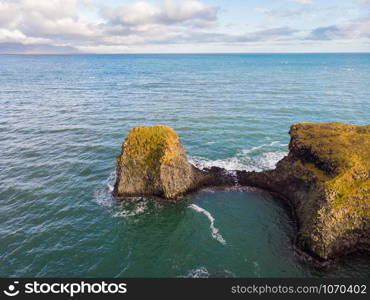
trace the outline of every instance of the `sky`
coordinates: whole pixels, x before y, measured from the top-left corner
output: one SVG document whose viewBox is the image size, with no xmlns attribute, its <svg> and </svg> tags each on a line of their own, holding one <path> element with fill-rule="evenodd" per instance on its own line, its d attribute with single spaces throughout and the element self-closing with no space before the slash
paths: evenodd
<svg viewBox="0 0 370 300">
<path fill-rule="evenodd" d="M 0 53 L 200 53 L 297 52 L 370 52 L 370 0 L 189 0 L 144 0 L 140 1 L 124 0 L 0 0 Z"/>
</svg>

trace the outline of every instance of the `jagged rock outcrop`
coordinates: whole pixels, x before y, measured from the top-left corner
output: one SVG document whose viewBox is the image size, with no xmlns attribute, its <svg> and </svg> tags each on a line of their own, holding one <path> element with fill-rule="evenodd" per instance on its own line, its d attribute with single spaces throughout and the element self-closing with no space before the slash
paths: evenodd
<svg viewBox="0 0 370 300">
<path fill-rule="evenodd" d="M 290 130 L 291 140 L 289 146 L 289 154 L 279 162 L 274 170 L 259 172 L 236 171 L 238 185 L 253 186 L 278 194 L 289 202 L 293 208 L 298 224 L 298 245 L 308 252 L 322 259 L 327 259 L 360 249 L 370 250 L 370 126 L 360 126 L 337 123 L 314 124 L 310 123 L 300 123 L 292 126 Z M 185 194 L 204 187 L 215 186 L 235 186 L 235 177 L 221 168 L 213 167 L 206 170 L 200 170 L 188 162 L 184 149 L 176 132 L 169 127 L 158 125 L 149 127 L 139 127 L 131 130 L 123 144 L 121 154 L 117 159 L 117 177 L 114 189 L 114 196 L 138 196 L 145 195 L 156 196 L 168 199 L 176 199 Z"/>
<path fill-rule="evenodd" d="M 300 123 L 292 126 L 290 130 L 291 140 L 289 146 L 289 154 L 277 164 L 276 169 L 262 172 L 238 172 L 239 184 L 259 187 L 277 193 L 289 200 L 293 207 L 298 220 L 298 243 L 303 249 L 322 258 L 326 259 L 362 248 L 367 249 L 370 245 L 370 126 L 359 126 L 336 123 L 317 124 L 309 123 Z"/>
<path fill-rule="evenodd" d="M 200 170 L 188 162 L 185 151 L 176 132 L 172 128 L 160 125 L 154 126 L 132 128 L 122 146 L 122 150 L 121 154 L 117 159 L 117 177 L 114 189 L 114 195 L 119 196 L 135 196 L 148 195 L 162 197 L 168 199 L 175 199 L 180 196 L 205 186 L 227 184 L 231 179 L 221 174 L 223 170 L 216 168 L 212 168 L 207 171 Z"/>
</svg>

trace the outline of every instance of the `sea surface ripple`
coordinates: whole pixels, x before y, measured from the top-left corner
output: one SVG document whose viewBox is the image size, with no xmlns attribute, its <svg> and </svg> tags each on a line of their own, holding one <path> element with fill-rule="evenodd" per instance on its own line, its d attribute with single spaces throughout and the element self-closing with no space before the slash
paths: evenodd
<svg viewBox="0 0 370 300">
<path fill-rule="evenodd" d="M 183 203 L 168 205 L 137 196 L 120 204 L 111 195 L 115 173 L 115 159 L 129 128 L 160 123 L 171 126 L 179 133 L 191 161 L 200 168 L 216 165 L 227 169 L 260 170 L 270 169 L 288 152 L 289 126 L 296 122 L 322 122 L 337 121 L 368 125 L 370 112 L 370 54 L 207 54 L 195 55 L 0 55 L 0 273 L 1 277 L 237 277 L 304 277 L 370 277 L 369 256 L 359 254 L 344 259 L 325 269 L 319 269 L 302 259 L 293 249 L 294 225 L 285 208 L 267 194 L 249 190 L 205 191 L 189 196 Z"/>
</svg>

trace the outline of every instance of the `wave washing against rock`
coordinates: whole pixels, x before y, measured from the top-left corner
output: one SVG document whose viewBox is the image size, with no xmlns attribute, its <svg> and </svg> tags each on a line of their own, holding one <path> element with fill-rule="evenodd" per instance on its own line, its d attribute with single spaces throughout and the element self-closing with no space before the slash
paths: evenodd
<svg viewBox="0 0 370 300">
<path fill-rule="evenodd" d="M 288 152 L 280 151 L 261 152 L 265 150 L 271 150 L 271 148 L 280 148 L 288 146 L 277 141 L 274 141 L 269 144 L 265 144 L 240 151 L 233 157 L 222 159 L 213 160 L 203 157 L 197 156 L 189 157 L 189 161 L 197 167 L 201 169 L 208 168 L 214 166 L 222 168 L 230 172 L 237 170 L 258 171 L 274 168 L 277 162 L 285 156 Z M 130 197 L 130 201 L 118 204 L 112 196 L 113 189 L 116 179 L 116 171 L 113 171 L 97 190 L 95 194 L 95 201 L 101 206 L 107 207 L 111 208 L 113 217 L 130 217 L 142 214 L 148 209 L 149 200 L 142 197 Z M 224 245 L 225 241 L 222 236 L 218 233 L 218 229 L 214 227 L 214 218 L 209 212 L 195 205 L 191 206 L 191 208 L 207 216 L 211 223 L 212 236 Z"/>
<path fill-rule="evenodd" d="M 125 217 L 123 218 L 131 217 L 145 213 L 151 201 L 143 197 L 129 197 L 129 201 L 122 202 L 118 204 L 112 195 L 113 190 L 116 179 L 116 171 L 113 171 L 97 190 L 95 194 L 95 201 L 101 206 L 111 208 L 111 215 L 114 217 Z M 160 204 L 156 204 L 156 206 L 160 206 Z"/>
<path fill-rule="evenodd" d="M 240 151 L 233 157 L 221 159 L 212 160 L 208 158 L 200 156 L 190 156 L 188 161 L 198 168 L 201 169 L 209 168 L 213 166 L 219 167 L 224 169 L 228 171 L 238 170 L 253 171 L 261 171 L 269 169 L 273 169 L 278 161 L 288 154 L 289 152 L 280 150 L 273 151 L 269 151 L 261 152 L 265 149 L 278 148 L 286 147 L 288 144 L 283 144 L 278 141 L 274 141 L 269 144 L 265 144 Z"/>
<path fill-rule="evenodd" d="M 115 171 L 110 173 L 109 177 L 103 182 L 102 183 L 96 191 L 95 194 L 95 201 L 101 206 L 107 207 L 111 207 L 114 206 L 115 202 L 112 196 L 113 189 L 116 178 L 116 173 Z"/>
<path fill-rule="evenodd" d="M 224 245 L 226 244 L 226 242 L 222 236 L 219 232 L 219 231 L 214 225 L 215 218 L 206 210 L 194 204 L 192 204 L 188 207 L 200 213 L 204 214 L 208 218 L 210 222 L 210 226 L 212 237 Z"/>
</svg>

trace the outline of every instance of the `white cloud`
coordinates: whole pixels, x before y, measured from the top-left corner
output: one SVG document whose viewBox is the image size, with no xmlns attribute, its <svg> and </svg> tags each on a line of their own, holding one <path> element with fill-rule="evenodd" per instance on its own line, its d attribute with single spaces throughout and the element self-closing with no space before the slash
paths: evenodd
<svg viewBox="0 0 370 300">
<path fill-rule="evenodd" d="M 92 0 L 0 0 L 0 43 L 20 43 L 24 45 L 43 45 L 45 49 L 55 50 L 54 45 L 68 50 L 71 46 L 84 51 L 112 52 L 127 51 L 134 49 L 163 49 L 171 45 L 175 49 L 188 45 L 203 47 L 208 44 L 210 49 L 219 49 L 220 45 L 226 45 L 240 49 L 240 45 L 265 44 L 268 48 L 274 42 L 299 41 L 305 33 L 296 28 L 292 28 L 292 22 L 285 22 L 293 16 L 299 17 L 306 16 L 318 9 L 316 5 L 291 7 L 287 5 L 286 10 L 280 9 L 256 9 L 256 11 L 275 18 L 270 27 L 266 26 L 255 26 L 246 16 L 245 23 L 245 28 L 257 28 L 253 31 L 245 32 L 241 31 L 240 27 L 234 32 L 220 25 L 219 14 L 221 8 L 207 4 L 204 0 L 165 0 L 153 3 L 148 0 L 134 1 L 130 4 L 113 7 L 105 5 L 97 7 Z M 354 38 L 370 38 L 369 31 L 369 19 L 355 20 L 343 25 L 337 24 L 326 27 L 319 27 L 311 32 L 308 39 L 320 41 L 349 39 Z M 278 0 L 282 2 L 296 2 L 304 4 L 315 4 L 309 0 Z M 369 4 L 370 0 L 352 0 L 361 6 Z M 41 47 L 19 47 L 19 49 L 41 49 Z"/>
<path fill-rule="evenodd" d="M 16 3 L 16 1 L 12 2 L 4 1 L 0 1 L 0 26 L 2 27 L 6 26 L 10 26 L 14 21 L 17 17 L 17 13 L 18 9 Z"/>
<path fill-rule="evenodd" d="M 167 0 L 157 5 L 142 1 L 129 5 L 112 8 L 103 8 L 101 11 L 102 16 L 112 24 L 116 25 L 129 26 L 151 25 L 155 24 L 160 25 L 180 25 L 207 26 L 214 25 L 217 19 L 218 8 L 210 6 L 199 1 L 191 0 L 179 1 Z"/>
<path fill-rule="evenodd" d="M 0 35 L 0 40 L 9 39 L 20 42 L 27 43 L 32 43 L 40 40 L 50 39 L 62 40 L 65 44 L 71 37 L 95 35 L 94 26 L 81 19 L 78 15 L 79 0 L 41 0 L 37 1 L 25 0 L 0 0 L 0 25 L 3 31 Z M 6 35 L 4 32 L 6 29 Z"/>
<path fill-rule="evenodd" d="M 312 4 L 313 2 L 313 0 L 277 0 L 280 1 L 285 1 L 298 3 L 305 4 Z"/>
<path fill-rule="evenodd" d="M 180 35 L 189 28 L 208 28 L 214 26 L 217 21 L 218 8 L 206 4 L 200 1 L 194 0 L 177 1 L 173 0 L 166 0 L 156 5 L 143 1 L 134 2 L 133 4 L 116 7 L 103 7 L 99 12 L 103 22 L 89 20 L 82 18 L 79 9 L 81 5 L 90 10 L 96 9 L 90 0 L 40 0 L 36 1 L 26 0 L 0 0 L 0 41 L 10 41 L 26 43 L 31 43 L 41 40 L 48 40 L 55 43 L 72 44 L 78 47 L 87 47 L 93 45 L 130 44 L 171 39 L 176 35 Z"/>
<path fill-rule="evenodd" d="M 365 6 L 369 6 L 370 4 L 370 0 L 353 0 L 355 4 L 357 4 Z"/>
<path fill-rule="evenodd" d="M 342 25 L 335 25 L 324 27 L 319 27 L 312 31 L 310 35 L 307 39 L 316 40 L 328 40 L 353 39 L 370 38 L 370 21 L 368 20 L 365 22 L 359 22 L 350 24 Z"/>
</svg>

